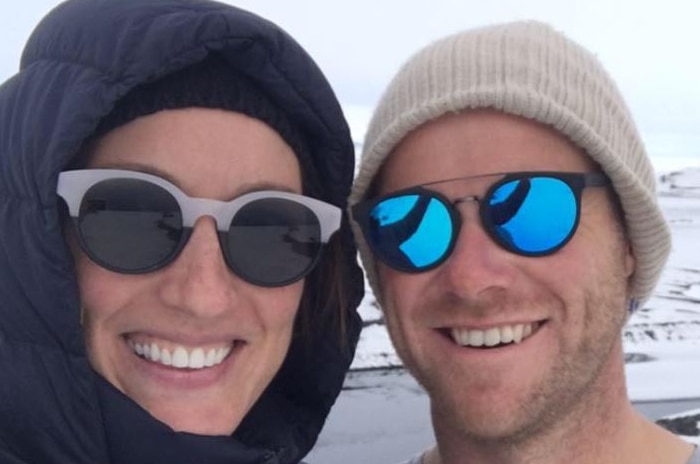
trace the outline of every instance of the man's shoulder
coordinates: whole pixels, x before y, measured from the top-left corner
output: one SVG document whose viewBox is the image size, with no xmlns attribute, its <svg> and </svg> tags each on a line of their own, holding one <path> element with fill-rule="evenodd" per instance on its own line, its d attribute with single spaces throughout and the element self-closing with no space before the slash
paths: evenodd
<svg viewBox="0 0 700 464">
<path fill-rule="evenodd" d="M 694 452 L 687 463 L 688 464 L 700 464 L 700 446 L 696 446 Z"/>
</svg>

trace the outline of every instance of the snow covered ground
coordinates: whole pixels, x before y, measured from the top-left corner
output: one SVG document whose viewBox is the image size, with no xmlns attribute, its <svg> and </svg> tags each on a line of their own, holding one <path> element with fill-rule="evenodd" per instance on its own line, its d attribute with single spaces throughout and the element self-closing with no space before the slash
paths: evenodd
<svg viewBox="0 0 700 464">
<path fill-rule="evenodd" d="M 630 320 L 624 332 L 624 345 L 627 356 L 628 391 L 632 401 L 674 400 L 700 398 L 700 159 L 682 170 L 669 171 L 668 164 L 676 169 L 678 161 L 659 159 L 656 166 L 659 177 L 659 200 L 673 233 L 673 247 L 671 255 L 654 295 Z M 373 294 L 367 285 L 368 291 L 359 309 L 366 325 L 352 366 L 353 370 L 376 369 L 402 365 L 391 345 Z M 682 417 L 700 420 L 700 411 L 690 411 Z M 676 165 L 669 163 L 665 165 L 663 161 L 675 161 Z M 700 444 L 700 438 L 690 438 Z M 700 425 L 690 428 L 697 431 Z"/>
</svg>

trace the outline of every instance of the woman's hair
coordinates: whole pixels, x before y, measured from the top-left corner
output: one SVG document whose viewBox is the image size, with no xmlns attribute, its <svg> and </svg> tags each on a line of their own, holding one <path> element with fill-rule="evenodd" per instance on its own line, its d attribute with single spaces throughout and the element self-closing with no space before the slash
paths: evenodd
<svg viewBox="0 0 700 464">
<path fill-rule="evenodd" d="M 308 348 L 316 344 L 312 341 L 328 335 L 322 332 L 329 330 L 334 331 L 339 348 L 346 349 L 348 344 L 347 335 L 347 317 L 351 300 L 350 289 L 343 284 L 349 280 L 350 276 L 345 274 L 349 266 L 343 265 L 344 260 L 348 260 L 347 253 L 343 250 L 339 231 L 328 243 L 319 262 L 306 279 L 295 326 L 295 335 L 302 338 L 304 346 Z"/>
</svg>

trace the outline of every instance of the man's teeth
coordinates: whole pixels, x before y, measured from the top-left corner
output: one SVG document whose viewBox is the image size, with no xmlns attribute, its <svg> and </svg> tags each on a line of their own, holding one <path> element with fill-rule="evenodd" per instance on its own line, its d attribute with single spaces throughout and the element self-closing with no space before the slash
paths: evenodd
<svg viewBox="0 0 700 464">
<path fill-rule="evenodd" d="M 483 330 L 471 329 L 459 329 L 455 328 L 451 329 L 451 335 L 453 340 L 458 344 L 462 346 L 481 347 L 492 347 L 501 344 L 519 343 L 529 337 L 537 327 L 538 323 L 528 323 L 524 324 L 506 325 Z"/>
<path fill-rule="evenodd" d="M 232 345 L 209 349 L 199 348 L 189 349 L 182 346 L 177 346 L 173 348 L 163 348 L 154 342 L 148 343 L 140 343 L 129 340 L 128 344 L 137 355 L 150 361 L 177 368 L 188 369 L 200 369 L 217 365 L 223 362 L 232 349 Z"/>
</svg>

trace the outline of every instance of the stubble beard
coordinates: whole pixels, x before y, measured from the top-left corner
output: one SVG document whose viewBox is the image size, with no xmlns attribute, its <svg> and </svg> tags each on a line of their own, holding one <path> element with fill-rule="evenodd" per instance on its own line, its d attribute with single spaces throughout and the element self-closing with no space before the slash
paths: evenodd
<svg viewBox="0 0 700 464">
<path fill-rule="evenodd" d="M 626 316 L 624 309 L 626 284 L 623 278 L 599 279 L 584 296 L 580 308 L 567 308 L 566 311 L 584 311 L 585 317 L 580 321 L 584 325 L 582 341 L 576 346 L 561 344 L 562 351 L 546 375 L 530 388 L 529 392 L 507 412 L 498 415 L 490 414 L 489 405 L 473 405 L 454 387 L 462 382 L 466 385 L 473 384 L 468 373 L 456 370 L 445 372 L 445 363 L 436 362 L 431 365 L 417 361 L 406 349 L 397 349 L 406 367 L 429 394 L 434 426 L 439 436 L 443 430 L 449 435 L 474 444 L 520 447 L 542 436 L 557 435 L 556 430 L 574 427 L 586 416 L 597 415 L 594 411 L 600 397 L 606 395 L 607 384 L 601 377 L 606 367 L 617 353 L 616 348 L 621 342 L 621 332 Z M 549 304 L 564 304 L 560 301 L 550 301 Z M 621 270 L 615 273 L 616 277 L 624 275 Z"/>
</svg>

